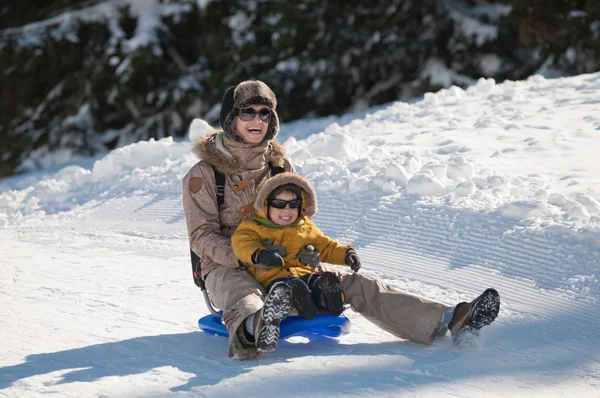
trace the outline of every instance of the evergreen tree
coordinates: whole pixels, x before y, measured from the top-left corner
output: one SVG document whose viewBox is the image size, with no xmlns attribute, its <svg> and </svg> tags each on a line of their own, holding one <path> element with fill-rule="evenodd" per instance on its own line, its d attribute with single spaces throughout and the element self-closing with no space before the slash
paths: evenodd
<svg viewBox="0 0 600 398">
<path fill-rule="evenodd" d="M 282 120 L 342 113 L 400 99 L 405 100 L 452 85 L 468 86 L 481 77 L 517 80 L 550 67 L 564 75 L 600 70 L 600 3 L 594 0 L 379 0 L 367 2 L 355 0 L 307 0 L 300 2 L 277 0 L 228 0 L 201 2 L 194 0 L 150 0 L 146 2 L 83 0 L 7 0 L 0 8 L 0 160 L 0 177 L 40 166 L 48 154 L 93 154 L 140 140 L 185 135 L 192 118 L 201 117 L 216 125 L 221 97 L 227 88 L 245 79 L 264 79 L 278 95 Z"/>
</svg>

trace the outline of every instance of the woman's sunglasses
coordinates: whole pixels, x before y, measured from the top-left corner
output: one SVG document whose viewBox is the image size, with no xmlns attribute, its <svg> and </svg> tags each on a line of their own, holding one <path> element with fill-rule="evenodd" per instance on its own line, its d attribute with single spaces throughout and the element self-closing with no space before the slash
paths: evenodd
<svg viewBox="0 0 600 398">
<path fill-rule="evenodd" d="M 257 114 L 258 114 L 260 120 L 266 123 L 269 123 L 271 119 L 271 112 L 268 108 L 263 108 L 257 111 L 252 108 L 246 108 L 241 110 L 240 111 L 239 116 L 242 121 L 249 121 L 254 120 Z"/>
<path fill-rule="evenodd" d="M 302 199 L 296 199 L 288 201 L 277 199 L 271 199 L 269 205 L 273 208 L 279 209 L 283 209 L 289 204 L 290 209 L 296 209 L 300 207 L 302 203 Z"/>
</svg>

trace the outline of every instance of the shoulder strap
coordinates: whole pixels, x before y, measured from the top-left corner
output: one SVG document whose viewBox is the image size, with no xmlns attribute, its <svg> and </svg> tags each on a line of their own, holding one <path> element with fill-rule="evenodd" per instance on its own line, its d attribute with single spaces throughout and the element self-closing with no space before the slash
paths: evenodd
<svg viewBox="0 0 600 398">
<path fill-rule="evenodd" d="M 219 208 L 223 205 L 224 201 L 225 179 L 225 175 L 213 167 L 213 169 L 215 177 L 216 187 L 216 191 L 217 203 Z"/>
<path fill-rule="evenodd" d="M 196 285 L 205 291 L 205 284 L 201 276 L 201 259 L 194 251 L 190 249 L 192 270 L 193 274 L 193 278 Z M 224 197 L 225 175 L 213 167 L 216 185 L 216 195 L 218 207 L 219 208 L 223 205 L 224 201 Z"/>
</svg>

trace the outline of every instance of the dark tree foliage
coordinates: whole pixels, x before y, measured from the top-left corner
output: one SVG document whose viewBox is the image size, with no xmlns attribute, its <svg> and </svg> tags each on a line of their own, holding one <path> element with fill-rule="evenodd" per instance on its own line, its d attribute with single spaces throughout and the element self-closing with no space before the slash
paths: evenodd
<svg viewBox="0 0 600 398">
<path fill-rule="evenodd" d="M 503 27 L 505 32 L 517 34 L 520 44 L 524 47 L 535 51 L 535 56 L 542 60 L 548 60 L 556 69 L 569 75 L 594 72 L 600 70 L 600 0 L 505 0 L 506 3 L 512 6 L 512 12 L 506 19 Z"/>
<path fill-rule="evenodd" d="M 333 1 L 309 0 L 301 2 L 291 2 L 280 0 L 254 4 L 245 1 L 229 2 L 229 14 L 245 15 L 239 20 L 248 26 L 235 26 L 231 36 L 226 36 L 223 45 L 226 75 L 231 83 L 252 77 L 262 79 L 275 87 L 283 107 L 280 112 L 285 120 L 306 116 L 339 113 L 358 107 L 395 100 L 402 95 L 403 85 L 418 78 L 422 66 L 427 59 L 439 51 L 436 41 L 440 35 L 452 33 L 451 20 L 437 14 L 435 3 L 421 0 L 372 1 L 367 5 L 362 1 Z M 223 6 L 213 2 L 212 9 Z"/>
<path fill-rule="evenodd" d="M 100 2 L 103 0 L 3 0 L 0 6 L 0 29 L 22 26 L 34 22 L 50 18 L 65 10 L 74 10 Z"/>
<path fill-rule="evenodd" d="M 147 0 L 163 10 L 151 40 L 140 40 L 139 2 L 83 0 L 5 0 L 0 11 L 0 177 L 43 165 L 35 163 L 45 155 L 63 151 L 79 154 L 93 154 L 143 139 L 185 135 L 192 119 L 198 116 L 216 124 L 221 97 L 227 88 L 245 79 L 262 79 L 277 93 L 282 121 L 346 112 L 395 100 L 412 98 L 453 84 L 465 87 L 481 77 L 520 80 L 544 67 L 552 67 L 560 73 L 573 74 L 599 70 L 600 2 L 593 0 L 383 0 L 306 0 L 299 2 L 279 0 L 213 0 L 200 10 L 197 0 Z"/>
</svg>

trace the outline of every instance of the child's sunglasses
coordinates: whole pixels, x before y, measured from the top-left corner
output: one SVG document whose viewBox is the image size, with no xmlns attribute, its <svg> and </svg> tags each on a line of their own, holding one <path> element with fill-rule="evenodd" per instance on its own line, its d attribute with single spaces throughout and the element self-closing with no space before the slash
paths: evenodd
<svg viewBox="0 0 600 398">
<path fill-rule="evenodd" d="M 302 199 L 296 199 L 289 201 L 282 200 L 278 199 L 271 199 L 269 203 L 272 208 L 280 209 L 284 209 L 288 204 L 291 209 L 296 209 L 300 207 L 302 203 Z"/>
<path fill-rule="evenodd" d="M 241 110 L 240 111 L 239 116 L 242 121 L 249 121 L 254 120 L 257 114 L 258 114 L 260 120 L 266 123 L 269 123 L 272 115 L 270 110 L 267 108 L 263 108 L 257 111 L 252 108 L 246 108 Z"/>
</svg>

